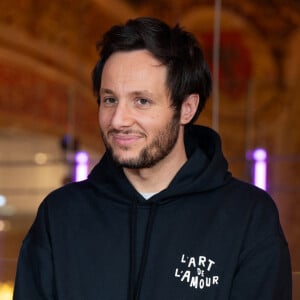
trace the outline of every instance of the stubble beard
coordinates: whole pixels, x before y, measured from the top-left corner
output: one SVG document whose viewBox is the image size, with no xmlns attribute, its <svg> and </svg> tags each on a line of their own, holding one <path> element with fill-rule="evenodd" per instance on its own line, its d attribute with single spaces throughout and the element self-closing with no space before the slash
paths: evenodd
<svg viewBox="0 0 300 300">
<path fill-rule="evenodd" d="M 101 132 L 104 143 L 108 152 L 117 165 L 124 168 L 135 169 L 150 168 L 154 166 L 159 162 L 165 158 L 172 150 L 174 148 L 179 136 L 179 127 L 180 129 L 179 119 L 175 113 L 170 121 L 164 128 L 159 131 L 157 135 L 151 143 L 143 148 L 137 156 L 132 158 L 122 158 L 116 154 L 113 148 L 107 139 L 102 131 Z M 124 147 L 123 150 L 126 151 L 126 150 L 130 151 L 129 148 Z"/>
</svg>

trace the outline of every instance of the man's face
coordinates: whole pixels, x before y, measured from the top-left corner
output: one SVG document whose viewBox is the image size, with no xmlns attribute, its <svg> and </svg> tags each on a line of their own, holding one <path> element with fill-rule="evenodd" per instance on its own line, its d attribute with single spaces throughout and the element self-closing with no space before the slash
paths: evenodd
<svg viewBox="0 0 300 300">
<path fill-rule="evenodd" d="M 100 95 L 99 120 L 100 128 L 105 145 L 110 152 L 117 163 L 126 168 L 148 168 L 153 166 L 165 158 L 172 150 L 177 142 L 179 129 L 179 117 L 175 117 L 174 109 L 172 108 L 168 90 L 166 86 L 166 81 L 167 69 L 146 50 L 138 50 L 129 52 L 117 52 L 111 55 L 104 66 L 101 80 Z"/>
</svg>

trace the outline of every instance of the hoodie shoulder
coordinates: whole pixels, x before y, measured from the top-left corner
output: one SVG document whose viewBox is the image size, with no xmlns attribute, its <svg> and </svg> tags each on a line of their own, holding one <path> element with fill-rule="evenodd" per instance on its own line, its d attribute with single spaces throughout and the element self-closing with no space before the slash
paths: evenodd
<svg viewBox="0 0 300 300">
<path fill-rule="evenodd" d="M 244 223 L 247 223 L 249 231 L 247 236 L 249 240 L 257 241 L 266 239 L 270 237 L 278 237 L 286 242 L 281 226 L 279 212 L 276 203 L 269 193 L 249 183 L 234 178 L 233 177 L 224 189 L 224 201 L 227 202 L 229 207 L 233 210 L 236 217 L 240 216 L 244 219 Z"/>
<path fill-rule="evenodd" d="M 52 211 L 58 211 L 63 210 L 61 211 L 69 210 L 73 211 L 77 207 L 82 205 L 94 194 L 93 187 L 87 179 L 83 181 L 70 183 L 56 189 L 49 193 L 42 202 L 39 209 L 44 209 L 44 207 Z"/>
</svg>

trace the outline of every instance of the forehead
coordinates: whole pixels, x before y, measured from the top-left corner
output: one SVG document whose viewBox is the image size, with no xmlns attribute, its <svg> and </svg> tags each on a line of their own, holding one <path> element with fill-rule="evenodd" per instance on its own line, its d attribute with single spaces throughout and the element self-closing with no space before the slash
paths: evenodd
<svg viewBox="0 0 300 300">
<path fill-rule="evenodd" d="M 146 50 L 137 50 L 133 51 L 127 51 L 121 52 L 121 51 L 113 53 L 104 64 L 101 81 L 101 86 L 105 88 L 107 84 L 111 84 L 115 82 L 127 84 L 139 84 L 143 83 L 147 86 L 147 83 L 156 83 L 161 82 L 164 86 L 166 79 L 166 75 L 167 71 L 165 66 L 148 51 Z"/>
<path fill-rule="evenodd" d="M 151 54 L 151 52 L 145 49 L 140 49 L 142 50 L 122 51 L 118 51 L 111 54 L 105 63 L 104 67 L 110 66 L 116 62 L 121 62 L 125 63 L 127 62 L 131 63 L 134 62 L 138 64 L 146 64 L 154 66 L 162 66 L 162 63 L 156 58 Z"/>
</svg>

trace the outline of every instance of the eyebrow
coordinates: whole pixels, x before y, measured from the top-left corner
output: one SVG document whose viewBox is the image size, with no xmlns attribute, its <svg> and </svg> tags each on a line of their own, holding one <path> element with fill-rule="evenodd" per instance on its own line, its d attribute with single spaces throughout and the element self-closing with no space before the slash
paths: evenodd
<svg viewBox="0 0 300 300">
<path fill-rule="evenodd" d="M 130 92 L 130 95 L 137 96 L 145 95 L 145 94 L 151 97 L 153 97 L 153 93 L 147 90 L 142 90 L 140 91 L 134 91 Z M 106 88 L 100 88 L 100 94 L 116 94 L 113 91 L 113 90 Z"/>
<path fill-rule="evenodd" d="M 99 92 L 101 93 L 114 94 L 112 90 L 105 88 L 100 88 L 100 91 Z"/>
</svg>

